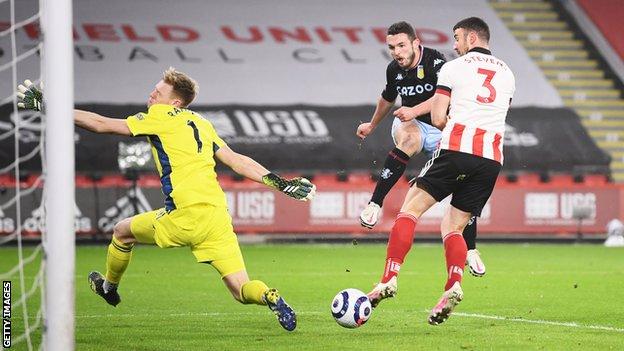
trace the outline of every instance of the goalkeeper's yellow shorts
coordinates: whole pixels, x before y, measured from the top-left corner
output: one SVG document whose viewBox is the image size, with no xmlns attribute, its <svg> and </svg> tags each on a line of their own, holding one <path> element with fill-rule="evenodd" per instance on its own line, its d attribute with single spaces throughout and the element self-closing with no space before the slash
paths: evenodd
<svg viewBox="0 0 624 351">
<path fill-rule="evenodd" d="M 133 216 L 131 222 L 131 232 L 139 243 L 155 244 L 162 248 L 167 248 L 189 246 L 198 262 L 207 262 L 217 269 L 222 277 L 246 269 L 236 236 L 234 232 L 230 215 L 225 207 L 217 207 L 206 204 L 196 204 L 188 207 L 174 210 L 168 213 L 163 208 Z"/>
</svg>

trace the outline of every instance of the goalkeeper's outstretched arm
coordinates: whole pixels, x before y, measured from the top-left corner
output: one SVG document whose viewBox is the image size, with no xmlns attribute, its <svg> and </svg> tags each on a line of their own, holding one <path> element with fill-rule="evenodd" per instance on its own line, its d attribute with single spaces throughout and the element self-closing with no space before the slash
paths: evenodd
<svg viewBox="0 0 624 351">
<path fill-rule="evenodd" d="M 74 119 L 76 125 L 93 132 L 100 133 L 108 133 L 129 136 L 133 136 L 125 119 L 117 119 L 102 116 L 96 113 L 79 110 L 75 110 Z M 26 80 L 17 87 L 18 107 L 31 110 L 40 111 L 44 108 L 43 103 L 43 93 L 40 85 L 33 84 L 31 80 Z"/>
<path fill-rule="evenodd" d="M 120 119 L 105 117 L 95 113 L 76 109 L 74 112 L 74 121 L 77 126 L 96 133 L 104 133 L 128 136 L 132 136 L 132 134 L 125 119 Z"/>
<path fill-rule="evenodd" d="M 316 186 L 306 179 L 299 177 L 291 179 L 286 179 L 278 175 L 271 172 L 250 157 L 237 153 L 230 149 L 227 145 L 224 145 L 216 151 L 215 155 L 218 159 L 229 167 L 235 172 L 247 178 L 275 189 L 282 192 L 291 197 L 301 201 L 305 201 L 310 200 L 314 197 Z"/>
</svg>

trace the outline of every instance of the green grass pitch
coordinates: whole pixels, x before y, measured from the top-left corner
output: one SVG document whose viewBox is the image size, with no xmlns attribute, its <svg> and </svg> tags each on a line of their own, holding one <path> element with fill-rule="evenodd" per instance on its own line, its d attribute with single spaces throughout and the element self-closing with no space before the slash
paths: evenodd
<svg viewBox="0 0 624 351">
<path fill-rule="evenodd" d="M 481 279 L 465 274 L 463 285 L 465 299 L 443 325 L 431 326 L 426 323 L 427 312 L 437 301 L 442 291 L 445 277 L 444 257 L 441 245 L 415 244 L 401 270 L 398 296 L 383 302 L 373 313 L 367 324 L 356 330 L 343 329 L 335 323 L 329 311 L 332 298 L 340 289 L 353 287 L 368 291 L 378 279 L 383 268 L 385 245 L 371 244 L 309 245 L 242 245 L 249 275 L 277 288 L 298 313 L 298 328 L 292 333 L 283 331 L 267 307 L 239 304 L 232 299 L 212 267 L 197 263 L 188 249 L 161 250 L 155 247 L 138 246 L 120 287 L 122 302 L 117 308 L 110 307 L 89 290 L 86 277 L 91 269 L 104 271 L 105 246 L 78 246 L 77 251 L 76 278 L 76 350 L 83 350 L 447 350 L 604 350 L 624 348 L 624 249 L 610 249 L 595 245 L 559 245 L 481 244 L 480 249 L 487 268 L 487 275 Z M 14 264 L 17 256 L 15 248 L 2 248 L 0 252 L 0 272 L 5 272 Z M 15 308 L 13 312 L 14 338 L 23 328 L 22 308 Z M 13 300 L 18 301 L 19 284 L 16 276 L 13 280 Z M 32 315 L 37 309 L 37 297 L 27 305 Z M 30 267 L 26 272 L 26 282 L 32 282 L 33 273 Z M 17 350 L 27 349 L 23 342 L 11 348 Z M 39 333 L 34 335 L 35 347 L 41 342 Z"/>
</svg>

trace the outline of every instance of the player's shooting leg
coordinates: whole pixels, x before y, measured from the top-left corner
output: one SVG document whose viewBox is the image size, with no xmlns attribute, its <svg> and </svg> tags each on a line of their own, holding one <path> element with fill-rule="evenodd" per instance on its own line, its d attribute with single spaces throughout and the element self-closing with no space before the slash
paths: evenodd
<svg viewBox="0 0 624 351">
<path fill-rule="evenodd" d="M 385 198 L 392 188 L 403 175 L 411 156 L 419 152 L 422 148 L 422 140 L 420 130 L 418 126 L 412 121 L 407 122 L 402 122 L 397 125 L 393 125 L 393 138 L 397 147 L 389 152 L 384 162 L 384 165 L 372 196 L 371 201 L 381 207 Z"/>
<path fill-rule="evenodd" d="M 402 151 L 410 157 L 418 153 L 422 150 L 423 142 L 423 138 L 419 127 L 415 121 L 410 121 L 406 122 L 402 122 L 395 128 L 393 128 L 393 138 L 396 146 Z"/>
<path fill-rule="evenodd" d="M 467 254 L 467 246 L 461 234 L 473 214 L 458 209 L 451 205 L 441 222 L 441 230 L 445 252 L 447 272 L 448 272 L 448 278 L 444 289 L 445 291 L 452 287 L 455 282 L 461 283 L 465 263 Z"/>
<path fill-rule="evenodd" d="M 108 247 L 108 251 L 106 265 L 107 268 L 106 273 L 105 290 L 109 290 L 107 285 L 114 285 L 115 288 L 119 283 L 132 257 L 132 250 L 136 240 L 130 230 L 130 225 L 132 218 L 127 218 L 115 224 L 112 240 Z"/>
<path fill-rule="evenodd" d="M 410 158 L 407 154 L 398 148 L 395 148 L 389 152 L 385 160 L 372 196 L 370 201 L 382 207 L 385 198 L 392 188 L 394 186 L 404 173 Z"/>
</svg>

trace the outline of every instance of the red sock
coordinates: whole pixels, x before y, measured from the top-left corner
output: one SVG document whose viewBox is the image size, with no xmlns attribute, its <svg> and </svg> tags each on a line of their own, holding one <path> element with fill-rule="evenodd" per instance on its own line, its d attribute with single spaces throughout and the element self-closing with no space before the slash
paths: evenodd
<svg viewBox="0 0 624 351">
<path fill-rule="evenodd" d="M 388 282 L 392 277 L 397 276 L 405 257 L 411 248 L 414 236 L 414 230 L 418 220 L 412 215 L 405 213 L 399 213 L 396 219 L 389 237 L 384 273 L 381 279 L 382 284 Z"/>
<path fill-rule="evenodd" d="M 461 283 L 467 252 L 467 246 L 460 232 L 451 232 L 444 236 L 443 241 L 445 251 L 447 272 L 448 272 L 448 279 L 445 286 L 445 291 L 449 289 L 456 281 Z"/>
</svg>

